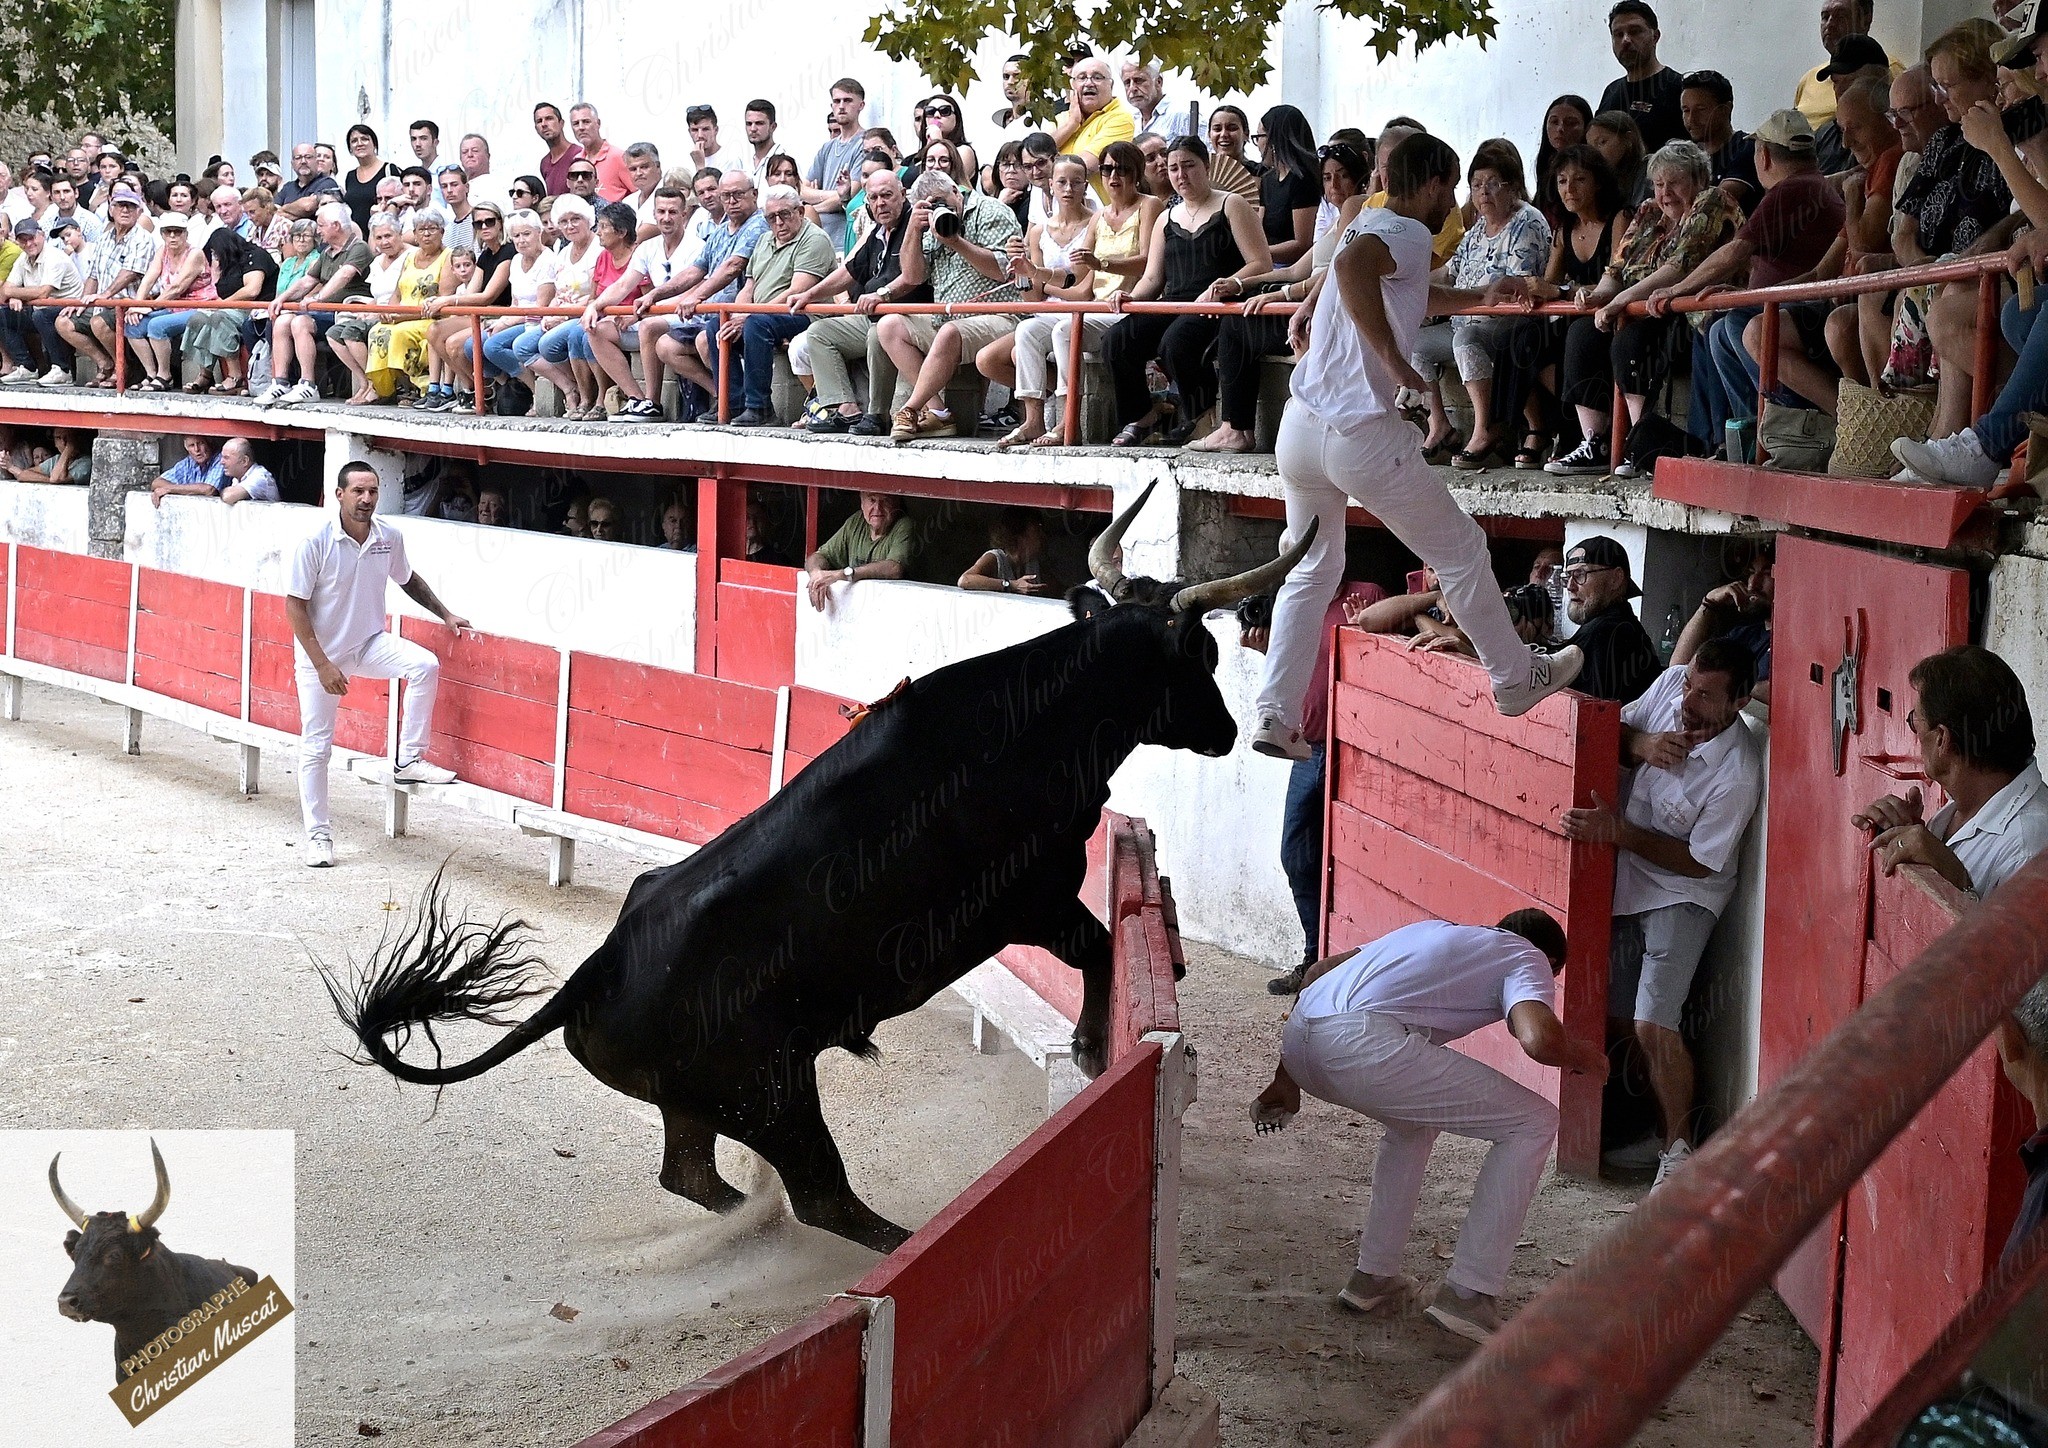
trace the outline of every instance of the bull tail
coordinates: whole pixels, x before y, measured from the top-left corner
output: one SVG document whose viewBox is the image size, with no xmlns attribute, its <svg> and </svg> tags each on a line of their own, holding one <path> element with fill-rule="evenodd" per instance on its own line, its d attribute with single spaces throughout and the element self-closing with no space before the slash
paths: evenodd
<svg viewBox="0 0 2048 1448">
<path fill-rule="evenodd" d="M 383 942 L 354 981 L 343 981 L 323 964 L 315 964 L 339 1017 L 371 1060 L 406 1083 L 440 1086 L 467 1080 L 486 1072 L 565 1024 L 579 994 L 572 979 L 539 1010 L 515 1025 L 506 1009 L 545 990 L 535 973 L 544 964 L 533 951 L 529 925 L 521 919 L 504 916 L 492 924 L 453 914 L 445 896 L 439 869 L 403 928 Z M 502 1040 L 472 1060 L 453 1066 L 441 1066 L 436 1024 L 466 1019 L 512 1028 Z M 434 1048 L 437 1063 L 431 1068 L 408 1063 L 400 1056 L 417 1029 Z"/>
</svg>

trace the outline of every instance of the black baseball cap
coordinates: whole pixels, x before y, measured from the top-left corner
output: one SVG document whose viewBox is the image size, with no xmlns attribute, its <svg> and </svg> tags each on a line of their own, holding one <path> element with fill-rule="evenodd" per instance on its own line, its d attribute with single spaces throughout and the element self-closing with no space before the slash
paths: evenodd
<svg viewBox="0 0 2048 1448">
<path fill-rule="evenodd" d="M 1867 35 L 1853 35 L 1842 38 L 1831 53 L 1830 63 L 1818 71 L 1816 79 L 1823 81 L 1874 66 L 1890 67 L 1890 58 L 1881 43 Z"/>
<path fill-rule="evenodd" d="M 2044 31 L 2048 26 L 2048 4 L 2037 8 L 2035 24 L 2027 31 L 2003 38 L 1992 47 L 1991 58 L 2001 66 L 2017 70 L 2027 70 L 2033 67 L 2038 46 Z"/>
<path fill-rule="evenodd" d="M 1594 535 L 1572 546 L 1567 555 L 1567 566 L 1582 565 L 1591 568 L 1619 568 L 1626 573 L 1630 573 L 1630 560 L 1625 550 L 1619 542 L 1606 535 Z M 1631 577 L 1626 597 L 1640 596 L 1641 591 Z"/>
</svg>

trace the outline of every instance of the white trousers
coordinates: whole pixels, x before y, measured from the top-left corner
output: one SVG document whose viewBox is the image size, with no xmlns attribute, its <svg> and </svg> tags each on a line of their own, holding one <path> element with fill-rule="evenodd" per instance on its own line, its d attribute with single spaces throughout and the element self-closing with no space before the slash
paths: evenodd
<svg viewBox="0 0 2048 1448">
<path fill-rule="evenodd" d="M 1285 1027 L 1282 1058 L 1289 1074 L 1305 1092 L 1370 1117 L 1386 1127 L 1373 1172 L 1370 1207 L 1357 1258 L 1357 1270 L 1381 1277 L 1398 1274 L 1433 1144 L 1441 1131 L 1493 1142 L 1478 1176 L 1447 1280 L 1466 1291 L 1498 1296 L 1559 1126 L 1557 1108 L 1488 1066 L 1431 1041 L 1429 1033 L 1373 1011 L 1357 1011 L 1309 1020 L 1296 1011 Z"/>
<path fill-rule="evenodd" d="M 1069 359 L 1074 315 L 1069 313 L 1045 314 L 1028 316 L 1017 329 L 1014 350 L 1017 385 L 1014 394 L 1020 398 L 1044 398 L 1064 393 L 1059 375 Z M 1114 314 L 1088 313 L 1081 316 L 1084 353 L 1099 349 L 1103 339 L 1119 318 Z"/>
<path fill-rule="evenodd" d="M 405 685 L 398 763 L 407 765 L 425 754 L 439 677 L 438 660 L 427 648 L 389 633 L 379 633 L 352 653 L 330 659 L 347 676 L 403 680 Z M 301 748 L 299 782 L 304 823 L 308 834 L 331 832 L 328 776 L 339 697 L 325 691 L 316 671 L 295 647 L 301 728 Z"/>
<path fill-rule="evenodd" d="M 1283 485 L 1288 533 L 1299 539 L 1313 517 L 1321 521 L 1315 542 L 1278 591 L 1258 704 L 1260 712 L 1276 712 L 1290 727 L 1299 725 L 1319 642 L 1318 629 L 1345 571 L 1346 503 L 1356 500 L 1436 571 L 1456 622 L 1469 636 L 1496 690 L 1526 685 L 1531 673 L 1531 652 L 1515 631 L 1493 570 L 1483 530 L 1458 505 L 1421 456 L 1417 429 L 1398 416 L 1381 419 L 1350 436 L 1336 430 L 1296 399 L 1285 409 L 1276 445 L 1276 461 Z"/>
</svg>

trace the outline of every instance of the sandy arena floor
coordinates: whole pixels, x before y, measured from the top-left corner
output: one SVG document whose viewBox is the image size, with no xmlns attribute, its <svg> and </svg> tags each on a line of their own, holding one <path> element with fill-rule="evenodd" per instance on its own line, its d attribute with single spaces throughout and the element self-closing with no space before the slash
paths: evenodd
<svg viewBox="0 0 2048 1448">
<path fill-rule="evenodd" d="M 288 760 L 266 757 L 259 799 L 236 796 L 232 751 L 165 724 L 146 724 L 142 757 L 121 756 L 117 710 L 31 685 L 26 723 L 0 726 L 0 869 L 12 907 L 0 928 L 0 982 L 11 1000 L 0 1038 L 0 1126 L 285 1126 L 298 1131 L 298 1425 L 301 1444 L 359 1443 L 366 1423 L 391 1444 L 569 1444 L 790 1324 L 867 1270 L 873 1254 L 794 1223 L 772 1195 L 721 1221 L 659 1190 L 657 1116 L 591 1080 L 553 1038 L 441 1099 L 341 1059 L 342 1037 L 308 961 L 364 955 L 445 857 L 456 899 L 523 914 L 543 930 L 548 961 L 564 975 L 606 931 L 636 867 L 600 850 L 582 851 L 574 889 L 547 889 L 540 843 L 458 811 L 419 804 L 407 840 L 382 837 L 373 790 L 336 775 L 338 868 L 314 875 L 297 864 L 298 814 Z M 1184 1155 L 1179 1368 L 1223 1399 L 1223 1442 L 1246 1447 L 1371 1439 L 1459 1362 L 1465 1346 L 1420 1318 L 1359 1320 L 1333 1306 L 1354 1251 L 1378 1128 L 1314 1103 L 1280 1137 L 1253 1138 L 1244 1105 L 1271 1073 L 1281 1011 L 1254 962 L 1191 944 L 1182 1018 L 1199 1050 L 1200 1100 L 1188 1115 Z M 858 1189 L 896 1221 L 921 1223 L 1041 1120 L 1043 1080 L 1019 1053 L 972 1054 L 965 1010 L 945 998 L 882 1031 L 879 1068 L 834 1053 L 823 1061 L 828 1111 Z M 1764 1294 L 1638 1440 L 1653 1445 L 1809 1444 L 1816 1355 L 1782 1306 Z M 1506 1300 L 1511 1310 L 1561 1272 L 1642 1188 L 1548 1180 L 1538 1197 Z M 1408 1268 L 1434 1286 L 1464 1210 L 1480 1148 L 1445 1137 L 1425 1189 Z M 755 1164 L 728 1146 L 727 1176 L 748 1185 Z M 53 1287 L 65 1268 L 52 1212 Z M 488 1036 L 452 1041 L 451 1060 Z"/>
</svg>

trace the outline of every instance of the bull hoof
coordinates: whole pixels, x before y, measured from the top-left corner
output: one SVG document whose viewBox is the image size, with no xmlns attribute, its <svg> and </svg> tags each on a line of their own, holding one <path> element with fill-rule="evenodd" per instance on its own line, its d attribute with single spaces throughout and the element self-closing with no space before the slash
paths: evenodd
<svg viewBox="0 0 2048 1448">
<path fill-rule="evenodd" d="M 1100 1076 L 1107 1067 L 1106 1046 L 1098 1041 L 1085 1042 L 1077 1036 L 1072 1043 L 1074 1065 L 1091 1081 Z"/>
</svg>

